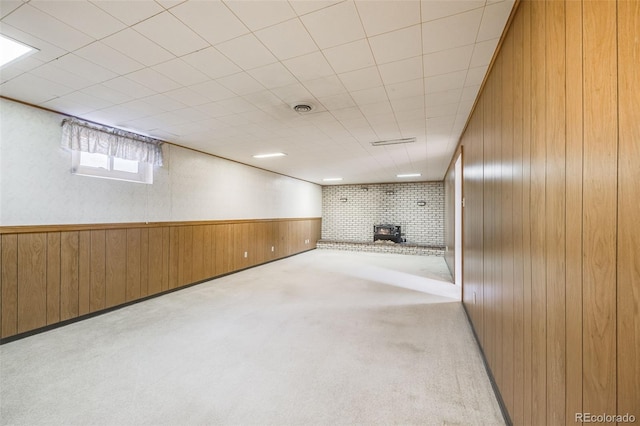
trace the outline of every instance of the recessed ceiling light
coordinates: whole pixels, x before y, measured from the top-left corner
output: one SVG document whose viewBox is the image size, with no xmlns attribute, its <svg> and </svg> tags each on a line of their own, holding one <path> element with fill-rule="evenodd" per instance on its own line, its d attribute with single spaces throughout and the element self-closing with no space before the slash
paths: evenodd
<svg viewBox="0 0 640 426">
<path fill-rule="evenodd" d="M 372 146 L 379 146 L 390 145 L 401 144 L 412 143 L 416 141 L 416 137 L 413 137 L 409 138 L 398 139 L 386 140 L 370 142 Z"/>
<path fill-rule="evenodd" d="M 286 154 L 285 153 L 277 152 L 279 153 L 275 153 L 261 154 L 253 155 L 253 158 L 266 158 L 277 157 L 286 156 Z"/>
<path fill-rule="evenodd" d="M 1 67 L 31 52 L 35 51 L 35 49 L 31 47 L 2 35 L 0 35 L 0 67 Z"/>
<path fill-rule="evenodd" d="M 323 181 L 327 182 L 332 181 L 340 181 L 344 178 L 338 177 L 334 178 L 323 178 Z"/>
<path fill-rule="evenodd" d="M 422 175 L 419 173 L 412 173 L 408 174 L 398 174 L 397 177 L 400 178 L 416 177 L 420 177 Z"/>
</svg>

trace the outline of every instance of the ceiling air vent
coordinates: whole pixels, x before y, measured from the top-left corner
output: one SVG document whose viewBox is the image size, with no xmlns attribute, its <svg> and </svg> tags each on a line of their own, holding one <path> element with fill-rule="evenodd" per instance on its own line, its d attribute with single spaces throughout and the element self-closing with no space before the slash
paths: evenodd
<svg viewBox="0 0 640 426">
<path fill-rule="evenodd" d="M 308 104 L 298 104 L 294 106 L 293 105 L 293 110 L 299 113 L 306 113 L 312 111 L 313 107 L 312 105 Z"/>
<path fill-rule="evenodd" d="M 401 144 L 412 143 L 416 141 L 416 137 L 410 137 L 412 138 L 407 138 L 388 140 L 377 141 L 371 142 L 372 147 L 373 146 L 379 146 L 390 145 Z"/>
</svg>

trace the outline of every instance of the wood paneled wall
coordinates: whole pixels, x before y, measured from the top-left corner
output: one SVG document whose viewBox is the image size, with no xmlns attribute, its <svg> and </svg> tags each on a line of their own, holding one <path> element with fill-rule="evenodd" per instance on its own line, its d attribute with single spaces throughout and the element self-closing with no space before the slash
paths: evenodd
<svg viewBox="0 0 640 426">
<path fill-rule="evenodd" d="M 113 307 L 221 275 L 312 249 L 320 238 L 321 218 L 247 221 L 175 223 L 170 224 L 84 225 L 0 228 L 0 337 L 5 338 Z"/>
<path fill-rule="evenodd" d="M 578 413 L 621 415 L 629 413 L 640 419 L 640 228 L 638 221 L 640 202 L 640 2 L 635 0 L 543 1 L 523 0 L 517 8 L 461 141 L 464 151 L 464 296 L 463 301 L 511 420 L 517 425 L 574 424 Z"/>
</svg>

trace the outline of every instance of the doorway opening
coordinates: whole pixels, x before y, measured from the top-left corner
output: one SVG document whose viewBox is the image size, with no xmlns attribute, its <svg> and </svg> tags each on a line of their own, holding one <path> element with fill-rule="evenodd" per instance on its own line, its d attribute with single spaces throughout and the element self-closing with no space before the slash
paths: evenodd
<svg viewBox="0 0 640 426">
<path fill-rule="evenodd" d="M 462 265 L 463 259 L 462 253 L 463 247 L 462 224 L 463 195 L 462 192 L 462 154 L 461 152 L 456 160 L 454 172 L 455 200 L 454 205 L 455 203 L 455 222 L 454 226 L 455 246 L 454 250 L 455 256 L 455 265 L 454 280 L 456 285 L 462 286 L 463 278 L 463 269 Z"/>
</svg>

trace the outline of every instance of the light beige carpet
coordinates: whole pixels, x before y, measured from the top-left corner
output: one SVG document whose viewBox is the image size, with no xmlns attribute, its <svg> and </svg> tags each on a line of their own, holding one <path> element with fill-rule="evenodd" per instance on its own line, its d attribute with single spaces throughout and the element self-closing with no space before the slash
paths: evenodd
<svg viewBox="0 0 640 426">
<path fill-rule="evenodd" d="M 442 258 L 316 250 L 186 289 L 51 331 L 0 346 L 0 418 L 2 424 L 121 425 L 383 425 L 396 424 L 443 425 L 504 424 L 459 299 L 459 289 L 452 284 Z"/>
</svg>

